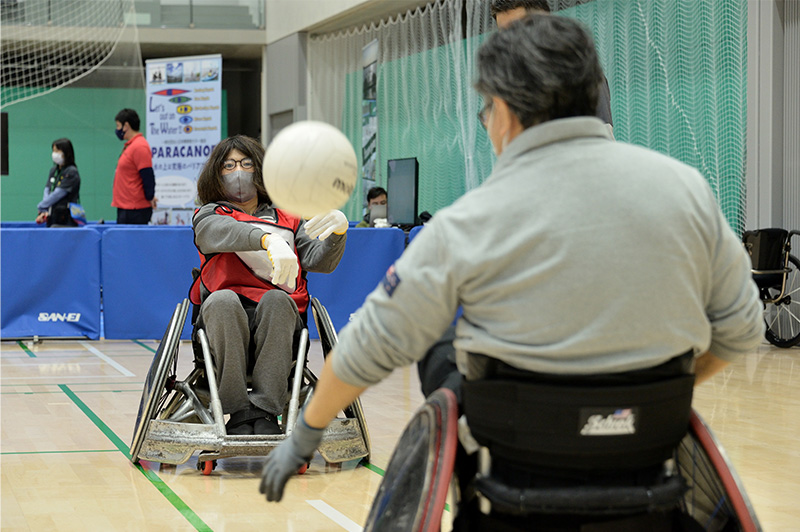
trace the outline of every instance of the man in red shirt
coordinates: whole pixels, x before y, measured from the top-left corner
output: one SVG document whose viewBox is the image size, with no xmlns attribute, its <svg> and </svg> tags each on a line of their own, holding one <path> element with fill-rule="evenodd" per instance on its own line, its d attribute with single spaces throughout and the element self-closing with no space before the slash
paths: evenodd
<svg viewBox="0 0 800 532">
<path fill-rule="evenodd" d="M 157 204 L 157 200 L 154 196 L 155 184 L 151 150 L 148 142 L 139 131 L 140 120 L 136 111 L 127 108 L 120 111 L 115 117 L 117 138 L 125 142 L 122 153 L 119 158 L 115 173 L 112 196 L 112 206 L 117 208 L 117 224 L 148 224 L 151 218 L 153 209 Z"/>
</svg>

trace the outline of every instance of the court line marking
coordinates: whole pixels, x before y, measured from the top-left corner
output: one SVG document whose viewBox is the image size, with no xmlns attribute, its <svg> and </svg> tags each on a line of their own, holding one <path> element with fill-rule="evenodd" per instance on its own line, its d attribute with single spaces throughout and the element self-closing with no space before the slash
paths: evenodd
<svg viewBox="0 0 800 532">
<path fill-rule="evenodd" d="M 153 485 L 183 516 L 196 530 L 204 532 L 213 530 L 160 478 L 156 473 L 141 463 L 134 465 Z M 59 384 L 58 386 L 76 405 L 126 457 L 130 460 L 130 449 L 67 385 Z"/>
<path fill-rule="evenodd" d="M 120 451 L 117 449 L 110 449 L 108 450 L 64 450 L 42 451 L 18 451 L 0 452 L 0 455 L 20 455 L 43 454 L 64 454 L 87 453 L 103 453 L 112 452 L 116 453 Z"/>
<path fill-rule="evenodd" d="M 52 394 L 59 394 L 64 392 L 53 390 L 55 391 L 38 391 L 40 392 L 31 391 L 0 392 L 0 395 L 29 395 Z M 141 393 L 141 389 L 134 389 L 132 390 L 80 390 L 80 393 Z M 75 384 L 71 385 L 75 387 Z"/>
<path fill-rule="evenodd" d="M 29 357 L 36 358 L 36 355 L 25 346 L 25 344 L 20 340 L 21 341 L 17 341 L 18 345 L 26 352 Z"/>
<path fill-rule="evenodd" d="M 324 515 L 349 532 L 361 532 L 363 528 L 337 510 L 321 500 L 306 500 L 306 502 Z"/>
<path fill-rule="evenodd" d="M 42 363 L 34 363 L 33 365 L 29 363 L 14 363 L 4 362 L 0 365 L 3 367 L 36 367 L 51 366 L 84 365 L 101 365 L 106 363 L 103 361 L 95 361 L 87 356 L 90 361 L 83 360 L 71 362 L 66 361 L 60 362 L 54 362 L 43 360 L 42 357 L 37 357 Z"/>
<path fill-rule="evenodd" d="M 89 376 L 85 375 L 71 375 L 73 376 L 65 375 L 51 375 L 49 376 L 43 376 L 31 377 L 25 376 L 9 377 L 3 376 L 2 379 L 3 381 L 10 380 L 14 380 L 25 379 L 30 380 L 51 379 L 56 380 L 56 382 L 45 384 L 30 384 L 33 385 L 58 385 L 58 381 L 65 379 L 85 379 Z M 102 382 L 100 383 L 92 383 L 96 385 L 99 384 L 107 384 Z M 116 377 L 116 375 L 109 375 L 106 377 Z M 132 377 L 136 375 L 131 374 Z M 103 377 L 102 375 L 97 377 Z M 134 382 L 129 384 L 135 384 Z"/>
<path fill-rule="evenodd" d="M 132 342 L 137 344 L 146 349 L 154 353 L 156 352 L 156 349 L 154 349 L 146 345 L 139 340 L 132 340 Z"/>
<path fill-rule="evenodd" d="M 78 343 L 101 359 L 105 361 L 124 375 L 122 376 L 131 377 L 136 375 L 131 372 L 121 365 L 94 347 L 85 342 L 81 341 Z"/>
</svg>

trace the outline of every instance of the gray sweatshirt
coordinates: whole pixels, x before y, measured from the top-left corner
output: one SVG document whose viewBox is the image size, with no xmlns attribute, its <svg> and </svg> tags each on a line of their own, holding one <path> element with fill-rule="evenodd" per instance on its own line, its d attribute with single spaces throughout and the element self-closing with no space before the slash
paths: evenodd
<svg viewBox="0 0 800 532">
<path fill-rule="evenodd" d="M 456 325 L 456 345 L 460 372 L 473 376 L 465 363 L 467 352 L 485 354 L 522 369 L 559 374 L 584 374 L 625 371 L 657 365 L 691 349 L 696 355 L 708 350 L 728 362 L 755 349 L 764 334 L 761 303 L 751 275 L 749 257 L 723 216 L 705 179 L 693 168 L 654 151 L 610 140 L 606 127 L 597 118 L 581 117 L 548 122 L 525 130 L 505 148 L 488 180 L 433 217 L 342 331 L 334 360 L 334 372 L 343 381 L 359 387 L 377 383 L 395 368 L 417 362 L 450 325 L 459 306 L 464 310 Z"/>
</svg>

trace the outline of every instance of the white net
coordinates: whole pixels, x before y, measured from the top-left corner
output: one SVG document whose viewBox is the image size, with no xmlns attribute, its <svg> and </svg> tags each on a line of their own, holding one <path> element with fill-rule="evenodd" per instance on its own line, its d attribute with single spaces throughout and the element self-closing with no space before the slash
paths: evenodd
<svg viewBox="0 0 800 532">
<path fill-rule="evenodd" d="M 50 92 L 87 76 L 109 60 L 123 36 L 133 31 L 133 35 L 127 39 L 136 43 L 135 28 L 132 24 L 134 9 L 133 0 L 2 0 L 2 103 L 3 107 Z M 134 66 L 126 59 L 123 66 Z"/>
<path fill-rule="evenodd" d="M 422 9 L 407 12 L 376 25 L 331 35 L 312 36 L 309 42 L 310 117 L 340 127 L 356 146 L 362 146 L 362 122 L 365 110 L 362 77 L 362 49 L 375 39 L 378 43 L 378 58 L 376 99 L 379 148 L 375 168 L 375 184 L 385 187 L 387 162 L 392 159 L 416 157 L 420 165 L 419 211 L 434 212 L 481 183 L 491 170 L 491 147 L 475 116 L 481 104 L 471 85 L 474 77 L 474 51 L 482 40 L 480 36 L 492 23 L 488 11 L 475 0 L 441 0 Z M 355 194 L 344 210 L 352 220 L 360 217 L 364 198 Z M 364 153 L 357 149 L 360 165 Z"/>
<path fill-rule="evenodd" d="M 722 2 L 675 2 L 671 0 L 549 0 L 555 15 L 577 18 L 591 29 L 610 85 L 614 133 L 617 140 L 639 144 L 660 151 L 697 168 L 708 179 L 731 226 L 741 232 L 744 226 L 744 176 L 746 113 L 746 42 L 747 4 L 745 0 Z M 419 211 L 435 212 L 482 182 L 490 173 L 494 158 L 488 139 L 475 116 L 482 103 L 471 86 L 475 76 L 475 51 L 494 27 L 486 0 L 439 0 L 431 5 L 375 25 L 337 34 L 312 36 L 308 46 L 310 81 L 310 116 L 342 128 L 356 147 L 362 145 L 362 120 L 365 113 L 362 82 L 362 48 L 374 39 L 378 42 L 377 86 L 376 95 L 378 143 L 375 184 L 384 185 L 387 160 L 416 156 L 420 166 Z M 345 211 L 351 219 L 359 218 L 364 197 L 353 198 Z"/>
</svg>

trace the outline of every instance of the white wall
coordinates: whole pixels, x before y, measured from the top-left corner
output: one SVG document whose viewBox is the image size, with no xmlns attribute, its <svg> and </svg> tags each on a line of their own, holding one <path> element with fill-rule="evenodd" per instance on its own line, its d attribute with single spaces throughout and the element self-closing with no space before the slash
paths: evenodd
<svg viewBox="0 0 800 532">
<path fill-rule="evenodd" d="M 374 3 L 374 0 L 266 0 L 266 22 L 267 44 L 271 43 L 281 39 L 293 33 L 299 32 L 330 19 L 342 16 L 361 6 Z M 390 0 L 383 3 L 387 4 L 394 3 Z"/>
</svg>

